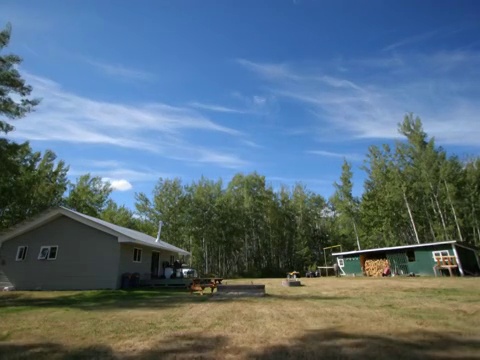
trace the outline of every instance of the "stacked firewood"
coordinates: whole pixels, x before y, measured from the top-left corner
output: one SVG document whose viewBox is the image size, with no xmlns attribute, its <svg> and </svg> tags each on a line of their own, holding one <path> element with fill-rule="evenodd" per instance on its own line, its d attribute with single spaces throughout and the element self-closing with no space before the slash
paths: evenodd
<svg viewBox="0 0 480 360">
<path fill-rule="evenodd" d="M 378 259 L 376 260 L 366 260 L 365 263 L 364 267 L 364 271 L 367 276 L 376 277 L 381 277 L 384 270 L 388 265 L 388 260 L 386 259 Z"/>
</svg>

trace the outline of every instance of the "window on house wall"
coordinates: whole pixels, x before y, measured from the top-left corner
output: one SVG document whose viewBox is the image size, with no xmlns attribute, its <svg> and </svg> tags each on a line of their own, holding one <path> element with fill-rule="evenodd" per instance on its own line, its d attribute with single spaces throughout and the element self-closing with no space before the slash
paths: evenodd
<svg viewBox="0 0 480 360">
<path fill-rule="evenodd" d="M 38 257 L 39 260 L 56 260 L 58 252 L 58 246 L 42 246 L 40 249 L 40 251 Z"/>
<path fill-rule="evenodd" d="M 407 253 L 406 254 L 409 262 L 413 262 L 416 261 L 415 256 L 415 252 L 413 251 L 407 251 Z"/>
<path fill-rule="evenodd" d="M 434 251 L 432 252 L 434 260 L 436 258 L 446 257 L 449 256 L 449 252 L 446 250 L 442 250 L 444 251 Z"/>
<path fill-rule="evenodd" d="M 140 263 L 142 259 L 142 249 L 136 248 L 134 248 L 133 257 L 133 262 L 136 262 Z"/>
<path fill-rule="evenodd" d="M 28 246 L 19 246 L 17 250 L 16 259 L 16 261 L 24 261 L 26 257 L 28 249 Z"/>
<path fill-rule="evenodd" d="M 170 266 L 173 266 L 175 261 L 175 257 L 176 256 L 172 255 L 170 257 Z"/>
</svg>

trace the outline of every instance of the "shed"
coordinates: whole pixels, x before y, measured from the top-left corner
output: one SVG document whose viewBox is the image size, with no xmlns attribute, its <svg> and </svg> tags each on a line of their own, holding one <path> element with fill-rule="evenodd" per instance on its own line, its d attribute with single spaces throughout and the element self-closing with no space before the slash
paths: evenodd
<svg viewBox="0 0 480 360">
<path fill-rule="evenodd" d="M 343 275 L 360 276 L 364 275 L 365 263 L 369 260 L 376 260 L 383 259 L 388 262 L 391 270 L 393 274 L 401 275 L 405 275 L 409 274 L 433 276 L 437 273 L 444 273 L 448 269 L 452 270 L 452 274 L 465 275 L 480 275 L 480 261 L 476 250 L 452 240 L 432 243 L 379 248 L 355 251 L 333 253 L 339 266 L 340 272 Z"/>
<path fill-rule="evenodd" d="M 163 274 L 163 264 L 171 263 L 183 255 L 190 255 L 189 252 L 143 233 L 110 223 L 63 207 L 52 209 L 16 226 L 0 236 L 0 280 L 3 286 L 11 285 L 18 290 L 66 290 L 89 289 L 116 289 L 122 286 L 122 273 L 138 273 L 142 279 L 156 278 Z"/>
</svg>

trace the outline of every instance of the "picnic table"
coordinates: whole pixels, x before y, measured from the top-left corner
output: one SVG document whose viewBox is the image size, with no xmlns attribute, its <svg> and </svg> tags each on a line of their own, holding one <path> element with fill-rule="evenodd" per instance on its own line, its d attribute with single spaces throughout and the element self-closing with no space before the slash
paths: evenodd
<svg viewBox="0 0 480 360">
<path fill-rule="evenodd" d="M 300 276 L 300 272 L 296 271 L 291 272 L 287 273 L 287 278 L 299 278 Z"/>
</svg>

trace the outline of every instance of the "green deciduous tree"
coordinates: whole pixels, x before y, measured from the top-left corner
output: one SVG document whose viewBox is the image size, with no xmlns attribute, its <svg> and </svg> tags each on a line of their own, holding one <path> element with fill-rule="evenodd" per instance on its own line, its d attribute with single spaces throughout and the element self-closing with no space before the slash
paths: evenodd
<svg viewBox="0 0 480 360">
<path fill-rule="evenodd" d="M 69 192 L 67 197 L 65 198 L 64 203 L 70 209 L 95 217 L 99 217 L 107 205 L 107 202 L 112 191 L 110 183 L 103 181 L 101 177 L 97 176 L 92 177 L 89 173 L 78 177 L 75 184 L 69 184 Z"/>
<path fill-rule="evenodd" d="M 63 161 L 56 161 L 56 155 L 48 149 L 43 155 L 39 152 L 34 152 L 28 143 L 18 144 L 5 138 L 0 138 L 0 231 L 35 215 L 44 210 L 60 204 L 67 182 L 66 175 L 68 168 Z M 12 54 L 2 54 L 10 42 L 11 28 L 9 24 L 0 34 L 0 133 L 7 134 L 15 128 L 8 122 L 21 118 L 33 110 L 39 101 L 28 97 L 32 89 L 21 76 L 16 67 L 21 63 L 21 58 Z"/>
<path fill-rule="evenodd" d="M 8 133 L 15 128 L 7 121 L 18 119 L 23 117 L 28 113 L 32 111 L 35 106 L 39 103 L 39 99 L 33 99 L 28 97 L 32 90 L 31 86 L 27 85 L 17 69 L 22 60 L 19 56 L 12 54 L 2 54 L 9 43 L 11 35 L 11 27 L 8 23 L 6 28 L 0 32 L 0 133 Z"/>
<path fill-rule="evenodd" d="M 134 215 L 133 211 L 132 211 L 123 205 L 119 206 L 114 200 L 110 199 L 106 202 L 106 205 L 103 209 L 100 215 L 101 219 L 111 223 L 131 229 L 135 230 L 139 230 L 138 222 Z"/>
<path fill-rule="evenodd" d="M 16 144 L 0 138 L 0 161 L 2 170 L 0 174 L 0 230 L 7 228 L 21 221 L 29 218 L 51 207 L 60 205 L 67 185 L 67 168 L 63 161 L 57 161 L 54 152 L 46 151 L 43 155 L 38 152 L 33 152 L 28 144 Z"/>
</svg>

